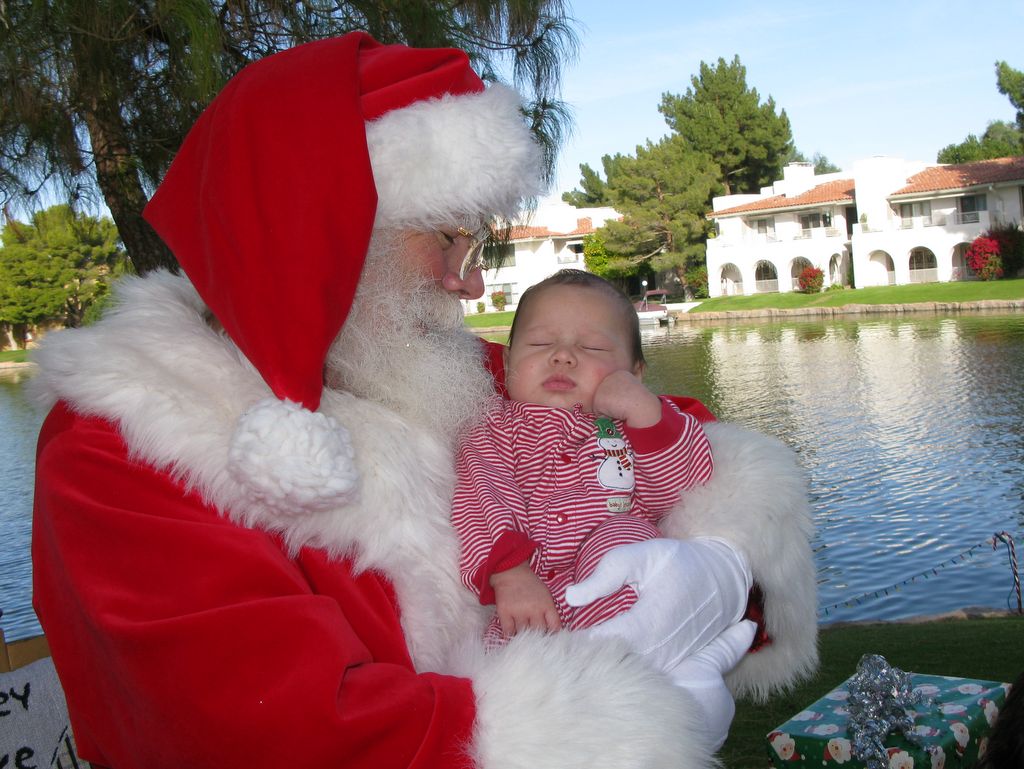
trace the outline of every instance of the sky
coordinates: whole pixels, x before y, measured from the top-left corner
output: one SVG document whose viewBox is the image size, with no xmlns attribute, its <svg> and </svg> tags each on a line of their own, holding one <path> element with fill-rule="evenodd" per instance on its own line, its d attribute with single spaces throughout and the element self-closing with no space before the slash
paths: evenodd
<svg viewBox="0 0 1024 769">
<path fill-rule="evenodd" d="M 845 171 L 858 159 L 879 155 L 934 162 L 939 149 L 983 132 L 991 120 L 1013 121 L 1016 112 L 996 85 L 995 62 L 999 60 L 1024 71 L 1024 0 L 990 0 L 976 4 L 943 0 L 884 2 L 750 2 L 686 3 L 679 0 L 574 0 L 568 11 L 579 23 L 579 60 L 565 65 L 561 94 L 572 110 L 575 128 L 561 155 L 552 198 L 579 185 L 581 162 L 600 172 L 604 154 L 635 154 L 636 145 L 661 139 L 669 130 L 657 109 L 663 93 L 684 95 L 702 60 L 709 64 L 738 55 L 746 70 L 747 85 L 788 113 L 796 148 L 809 158 L 819 152 Z"/>
</svg>

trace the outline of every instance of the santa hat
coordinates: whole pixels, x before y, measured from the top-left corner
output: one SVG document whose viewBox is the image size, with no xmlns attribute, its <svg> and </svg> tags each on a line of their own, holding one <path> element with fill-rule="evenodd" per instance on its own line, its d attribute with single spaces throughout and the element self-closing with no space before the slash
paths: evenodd
<svg viewBox="0 0 1024 769">
<path fill-rule="evenodd" d="M 351 463 L 344 432 L 316 411 L 320 403 L 325 357 L 349 312 L 374 226 L 421 229 L 513 216 L 523 198 L 540 193 L 540 152 L 526 125 L 517 93 L 497 84 L 486 88 L 462 51 L 379 44 L 364 33 L 304 44 L 251 64 L 234 77 L 205 110 L 189 134 L 143 215 L 167 244 L 209 308 L 273 392 L 272 402 L 261 406 L 262 416 L 244 417 L 232 449 L 233 459 L 276 442 L 279 452 L 242 474 L 265 487 L 258 493 L 275 507 L 326 507 L 344 496 L 329 488 Z M 267 479 L 264 472 L 287 453 L 292 469 L 303 450 L 316 470 L 307 485 L 329 485 L 310 496 L 294 489 L 294 478 Z"/>
</svg>

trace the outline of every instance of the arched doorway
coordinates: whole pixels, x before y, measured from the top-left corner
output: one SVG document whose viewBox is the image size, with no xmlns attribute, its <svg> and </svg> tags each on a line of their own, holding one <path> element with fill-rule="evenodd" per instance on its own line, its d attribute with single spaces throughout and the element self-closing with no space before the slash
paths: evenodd
<svg viewBox="0 0 1024 769">
<path fill-rule="evenodd" d="M 870 255 L 868 263 L 868 273 L 866 285 L 895 285 L 895 272 L 893 259 L 886 251 L 875 251 Z"/>
<path fill-rule="evenodd" d="M 765 260 L 758 262 L 755 268 L 755 287 L 756 293 L 763 293 L 776 292 L 779 290 L 778 283 L 778 275 L 774 264 Z"/>
<path fill-rule="evenodd" d="M 791 289 L 795 291 L 800 290 L 799 279 L 800 275 L 806 268 L 814 266 L 807 258 L 801 257 L 796 257 L 791 264 Z"/>
<path fill-rule="evenodd" d="M 936 257 L 930 249 L 923 247 L 917 247 L 911 250 L 909 260 L 909 278 L 911 283 L 929 283 L 938 281 L 938 273 Z"/>
<path fill-rule="evenodd" d="M 849 258 L 848 253 L 844 251 L 843 253 L 835 253 L 830 257 L 829 268 L 829 285 L 849 285 L 847 278 L 849 271 Z"/>
<path fill-rule="evenodd" d="M 956 245 L 953 250 L 952 255 L 952 280 L 958 280 L 963 281 L 972 280 L 976 280 L 977 276 L 967 263 L 966 258 L 966 253 L 971 244 L 965 242 Z"/>
<path fill-rule="evenodd" d="M 743 295 L 743 285 L 742 276 L 737 266 L 731 263 L 727 263 L 721 267 L 721 296 Z"/>
</svg>

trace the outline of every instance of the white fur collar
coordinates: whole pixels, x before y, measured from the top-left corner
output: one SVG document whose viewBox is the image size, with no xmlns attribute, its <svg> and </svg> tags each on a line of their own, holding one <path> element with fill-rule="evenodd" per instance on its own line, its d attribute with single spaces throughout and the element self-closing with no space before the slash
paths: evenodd
<svg viewBox="0 0 1024 769">
<path fill-rule="evenodd" d="M 263 380 L 226 337 L 213 330 L 205 320 L 206 308 L 187 279 L 164 272 L 120 281 L 117 305 L 95 326 L 50 335 L 35 357 L 41 369 L 33 384 L 36 398 L 46 406 L 61 398 L 82 414 L 99 416 L 118 424 L 132 456 L 169 473 L 239 524 L 281 533 L 292 548 L 310 545 L 353 558 L 357 568 L 378 570 L 392 581 L 402 608 L 402 620 L 414 661 L 421 670 L 439 670 L 445 653 L 456 638 L 479 631 L 482 615 L 473 598 L 458 582 L 457 539 L 447 520 L 454 473 L 452 453 L 447 445 L 376 404 L 344 393 L 325 391 L 320 410 L 348 429 L 360 486 L 346 505 L 295 515 L 259 503 L 229 470 L 229 449 L 240 418 L 247 409 L 273 395 Z M 388 510 L 386 525 L 380 519 L 380 510 Z"/>
</svg>

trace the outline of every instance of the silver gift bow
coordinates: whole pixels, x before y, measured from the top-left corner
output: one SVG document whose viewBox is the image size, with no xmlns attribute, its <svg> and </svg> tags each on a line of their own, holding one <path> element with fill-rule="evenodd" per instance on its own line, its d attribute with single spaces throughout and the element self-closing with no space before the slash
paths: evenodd
<svg viewBox="0 0 1024 769">
<path fill-rule="evenodd" d="M 898 730 L 912 744 L 921 746 L 921 739 L 913 733 L 915 712 L 913 705 L 931 706 L 931 701 L 920 692 L 914 692 L 909 674 L 891 666 L 885 658 L 876 654 L 865 654 L 858 664 L 857 669 L 848 686 L 850 696 L 848 702 L 850 743 L 854 755 L 865 764 L 866 769 L 887 769 L 889 764 L 887 750 L 883 740 L 890 734 Z"/>
</svg>

